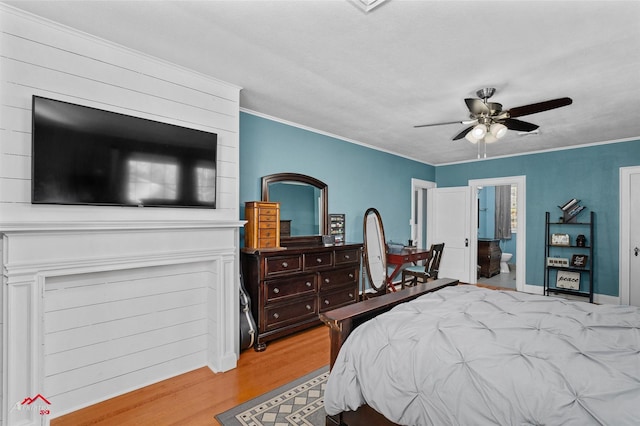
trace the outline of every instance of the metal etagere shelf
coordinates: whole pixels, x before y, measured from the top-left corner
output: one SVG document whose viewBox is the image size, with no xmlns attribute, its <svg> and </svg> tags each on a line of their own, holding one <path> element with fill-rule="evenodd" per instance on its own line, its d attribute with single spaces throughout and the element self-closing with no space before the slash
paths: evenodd
<svg viewBox="0 0 640 426">
<path fill-rule="evenodd" d="M 595 213 L 590 211 L 589 222 L 577 222 L 574 217 L 571 222 L 564 221 L 550 222 L 550 213 L 546 211 L 545 230 L 545 262 L 544 295 L 559 294 L 588 297 L 590 302 L 593 303 L 594 275 L 594 227 Z"/>
</svg>

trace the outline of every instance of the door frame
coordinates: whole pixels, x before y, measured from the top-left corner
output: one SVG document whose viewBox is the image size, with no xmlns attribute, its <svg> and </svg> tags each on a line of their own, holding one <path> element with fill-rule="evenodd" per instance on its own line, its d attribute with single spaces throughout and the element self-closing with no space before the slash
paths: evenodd
<svg viewBox="0 0 640 426">
<path fill-rule="evenodd" d="M 421 241 L 421 237 L 424 232 L 423 226 L 426 222 L 426 216 L 427 212 L 424 208 L 426 195 L 425 190 L 436 187 L 437 186 L 435 182 L 413 178 L 411 178 L 411 206 L 410 229 L 410 237 L 415 241 L 416 245 L 423 248 L 426 247 L 426 241 Z M 415 195 L 417 191 L 418 197 L 418 201 L 417 206 Z"/>
<path fill-rule="evenodd" d="M 471 204 L 471 229 L 477 232 L 470 232 L 470 245 L 476 249 L 471 250 L 470 255 L 470 259 L 471 265 L 477 265 L 477 244 L 478 214 L 477 194 L 479 187 L 488 186 L 495 186 L 516 184 L 518 188 L 517 193 L 517 226 L 516 230 L 517 234 L 516 253 L 516 291 L 525 291 L 525 286 L 527 287 L 526 292 L 541 293 L 542 286 L 526 286 L 525 282 L 526 272 L 526 175 L 496 178 L 476 179 L 467 181 L 471 189 L 471 193 L 475 195 L 475 200 Z M 477 274 L 472 274 L 473 284 L 477 284 Z"/>
<path fill-rule="evenodd" d="M 619 198 L 620 202 L 619 211 L 619 299 L 621 304 L 629 304 L 630 300 L 630 275 L 629 271 L 631 258 L 630 249 L 631 214 L 630 209 L 631 174 L 640 174 L 640 166 L 631 166 L 629 167 L 620 167 L 619 172 Z"/>
</svg>

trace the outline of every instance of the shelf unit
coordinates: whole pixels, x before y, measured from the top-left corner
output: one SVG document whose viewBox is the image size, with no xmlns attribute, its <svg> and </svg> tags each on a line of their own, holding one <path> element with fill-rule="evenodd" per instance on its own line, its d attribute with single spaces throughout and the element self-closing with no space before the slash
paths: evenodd
<svg viewBox="0 0 640 426">
<path fill-rule="evenodd" d="M 334 236 L 335 240 L 335 243 L 345 243 L 345 214 L 329 214 L 330 228 L 330 235 Z"/>
<path fill-rule="evenodd" d="M 552 293 L 588 297 L 590 302 L 593 303 L 594 273 L 594 258 L 593 254 L 594 244 L 594 227 L 595 213 L 590 211 L 589 222 L 572 221 L 568 222 L 550 222 L 550 213 L 546 211 L 545 230 L 545 263 L 544 294 L 548 295 Z M 562 288 L 556 286 L 559 273 L 565 276 L 576 276 L 580 278 L 578 289 Z M 573 255 L 579 255 L 588 256 L 584 267 L 571 266 L 571 259 Z M 553 234 L 569 234 L 568 244 L 553 244 Z M 549 258 L 560 258 L 567 259 L 569 263 L 565 266 L 549 265 Z M 584 235 L 587 242 L 583 245 L 577 245 L 576 240 L 578 235 Z"/>
</svg>

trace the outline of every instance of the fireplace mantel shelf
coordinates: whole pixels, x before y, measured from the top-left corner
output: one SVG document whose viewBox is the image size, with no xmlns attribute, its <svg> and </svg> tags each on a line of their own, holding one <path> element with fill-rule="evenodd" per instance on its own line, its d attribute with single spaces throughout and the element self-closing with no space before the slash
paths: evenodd
<svg viewBox="0 0 640 426">
<path fill-rule="evenodd" d="M 66 231 L 70 232 L 93 231 L 141 230 L 198 229 L 231 228 L 238 228 L 243 227 L 246 221 L 236 220 L 198 220 L 194 221 L 174 220 L 157 220 L 133 221 L 130 220 L 126 221 L 92 221 L 52 222 L 0 222 L 0 233 L 11 233 L 16 232 L 23 233 L 62 232 Z"/>
</svg>

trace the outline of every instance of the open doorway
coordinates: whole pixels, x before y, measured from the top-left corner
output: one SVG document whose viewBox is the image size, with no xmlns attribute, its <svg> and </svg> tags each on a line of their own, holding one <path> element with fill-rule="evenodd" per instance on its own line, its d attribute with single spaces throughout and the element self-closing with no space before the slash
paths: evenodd
<svg viewBox="0 0 640 426">
<path fill-rule="evenodd" d="M 410 235 L 413 244 L 419 248 L 426 248 L 427 234 L 427 190 L 437 186 L 434 182 L 411 178 L 411 185 L 412 194 L 411 201 L 411 216 L 410 221 L 411 231 Z"/>
<path fill-rule="evenodd" d="M 500 287 L 513 288 L 519 291 L 525 291 L 525 265 L 526 230 L 525 221 L 526 179 L 524 175 L 500 178 L 470 180 L 469 185 L 476 200 L 472 204 L 472 228 L 478 231 L 471 233 L 470 243 L 472 248 L 471 259 L 480 268 L 484 267 L 487 246 L 493 247 L 497 245 L 502 253 L 508 253 L 512 255 L 506 266 L 501 264 L 497 272 L 492 264 L 491 274 L 485 271 L 477 277 L 477 283 L 493 285 Z M 509 217 L 512 209 L 514 214 L 510 221 L 511 227 L 506 235 L 502 232 L 497 232 L 494 224 L 496 187 L 509 193 Z M 478 250 L 479 244 L 483 246 L 480 248 L 483 257 L 481 262 L 478 261 Z"/>
</svg>

